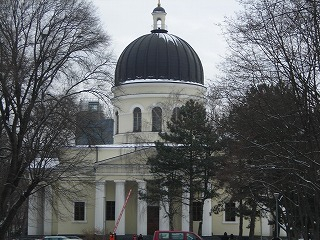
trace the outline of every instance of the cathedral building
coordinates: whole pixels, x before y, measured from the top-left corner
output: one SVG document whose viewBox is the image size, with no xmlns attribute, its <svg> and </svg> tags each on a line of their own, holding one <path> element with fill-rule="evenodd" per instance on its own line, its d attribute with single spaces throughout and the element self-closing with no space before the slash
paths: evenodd
<svg viewBox="0 0 320 240">
<path fill-rule="evenodd" d="M 80 195 L 68 203 L 62 203 L 56 198 L 53 190 L 36 194 L 29 199 L 30 206 L 39 206 L 29 208 L 28 235 L 66 235 L 73 234 L 82 235 L 86 231 L 93 231 L 100 236 L 115 231 L 118 236 L 132 234 L 152 235 L 155 230 L 169 230 L 169 221 L 160 205 L 150 205 L 144 200 L 139 198 L 139 191 L 147 191 L 147 180 L 152 178 L 145 163 L 149 155 L 155 152 L 153 142 L 159 138 L 158 133 L 166 130 L 166 123 L 177 109 L 190 99 L 203 101 L 205 96 L 204 75 L 202 64 L 195 50 L 184 40 L 179 37 L 169 33 L 166 29 L 166 11 L 160 4 L 152 11 L 153 23 L 153 29 L 150 33 L 137 38 L 124 49 L 118 60 L 115 72 L 112 103 L 114 107 L 114 134 L 112 143 L 91 146 L 83 145 L 74 146 L 75 151 L 87 147 L 90 151 L 86 158 L 88 166 L 92 166 L 92 184 L 83 189 L 86 193 Z M 202 210 L 203 218 L 194 219 L 193 225 L 196 233 L 202 220 L 201 236 L 221 235 L 225 232 L 237 234 L 239 226 L 238 218 L 233 214 L 232 204 L 226 208 L 225 212 L 217 213 L 211 212 L 215 199 L 207 199 Z M 175 219 L 175 226 L 177 230 L 189 230 L 188 207 L 182 203 L 180 217 Z M 266 218 L 262 218 L 256 225 L 256 235 L 271 236 L 271 229 Z M 48 203 L 48 198 L 54 199 L 55 207 Z M 248 229 L 244 229 L 244 235 L 248 235 Z"/>
</svg>

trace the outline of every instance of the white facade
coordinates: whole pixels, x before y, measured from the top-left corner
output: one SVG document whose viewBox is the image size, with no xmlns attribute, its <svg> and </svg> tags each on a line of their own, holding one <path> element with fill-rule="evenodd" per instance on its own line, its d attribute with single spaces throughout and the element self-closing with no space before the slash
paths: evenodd
<svg viewBox="0 0 320 240">
<path fill-rule="evenodd" d="M 88 164 L 94 164 L 95 174 L 93 184 L 87 191 L 87 196 L 81 199 L 85 204 L 85 219 L 81 221 L 74 221 L 73 202 L 63 204 L 58 202 L 58 209 L 69 216 L 61 219 L 40 201 L 45 202 L 45 194 L 39 194 L 30 198 L 31 202 L 42 206 L 41 211 L 29 215 L 29 235 L 54 234 L 81 234 L 85 231 L 95 231 L 97 235 L 107 234 L 114 231 L 115 225 L 117 225 L 116 232 L 118 236 L 130 234 L 138 234 L 147 235 L 158 229 L 162 230 L 169 229 L 169 221 L 161 206 L 148 206 L 146 202 L 138 198 L 139 191 L 146 191 L 147 184 L 145 180 L 151 178 L 145 163 L 148 157 L 154 153 L 153 143 L 158 137 L 158 133 L 151 131 L 152 120 L 151 113 L 153 108 L 157 106 L 163 108 L 163 129 L 165 129 L 164 123 L 171 115 L 174 108 L 181 105 L 190 98 L 201 100 L 205 92 L 205 87 L 199 84 L 170 81 L 156 81 L 142 82 L 138 80 L 113 88 L 115 110 L 118 114 L 118 130 L 114 138 L 115 143 L 111 145 L 100 145 L 93 148 L 88 156 Z M 215 214 L 211 211 L 215 199 L 207 199 L 204 204 L 203 213 L 202 236 L 221 235 L 225 232 L 237 235 L 238 229 L 238 219 L 232 222 L 226 222 L 223 213 Z M 189 230 L 188 212 L 190 207 L 182 202 L 181 216 L 174 220 L 176 229 Z M 137 106 L 141 110 L 142 127 L 140 132 L 133 132 L 133 110 Z M 256 235 L 271 235 L 271 230 L 267 219 L 262 219 L 262 224 L 256 224 Z M 107 202 L 115 202 L 115 219 L 107 221 L 106 214 Z M 199 221 L 193 221 L 194 231 L 198 232 Z M 125 210 L 121 213 L 129 191 L 131 191 Z M 117 223 L 117 218 L 122 213 L 121 220 Z M 248 235 L 247 228 L 243 234 Z M 79 145 L 76 149 L 82 148 Z M 154 208 L 158 213 L 153 212 Z"/>
<path fill-rule="evenodd" d="M 155 107 L 161 107 L 163 116 L 162 127 L 165 132 L 166 128 L 166 123 L 170 118 L 175 107 L 179 107 L 190 98 L 200 101 L 202 101 L 205 94 L 205 87 L 202 85 L 194 83 L 187 83 L 179 81 L 163 80 L 149 80 L 145 81 L 138 80 L 132 81 L 118 87 L 114 87 L 113 90 L 114 97 L 112 102 L 115 107 L 115 113 L 118 113 L 119 118 L 118 123 L 115 115 L 115 125 L 119 125 L 119 131 L 115 132 L 114 141 L 115 144 L 123 144 L 143 142 L 147 142 L 151 143 L 158 139 L 158 132 L 152 132 L 152 109 Z M 141 109 L 142 123 L 142 127 L 141 132 L 133 132 L 133 110 L 137 107 Z"/>
</svg>

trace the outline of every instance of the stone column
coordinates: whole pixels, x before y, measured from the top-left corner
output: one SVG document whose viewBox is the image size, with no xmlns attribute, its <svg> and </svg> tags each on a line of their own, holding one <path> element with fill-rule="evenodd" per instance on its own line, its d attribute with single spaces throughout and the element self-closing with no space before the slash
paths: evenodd
<svg viewBox="0 0 320 240">
<path fill-rule="evenodd" d="M 117 222 L 119 216 L 124 205 L 125 201 L 125 180 L 114 180 L 115 184 L 115 221 Z M 117 227 L 116 234 L 119 235 L 125 235 L 125 210 L 124 210 L 119 223 Z"/>
<path fill-rule="evenodd" d="M 212 215 L 211 211 L 212 207 L 212 200 L 209 198 L 204 201 L 203 211 L 203 215 L 202 232 L 202 236 L 211 236 L 212 234 Z"/>
<path fill-rule="evenodd" d="M 100 181 L 102 182 L 96 182 L 95 204 L 95 230 L 97 235 L 104 234 L 105 232 L 105 188 L 105 181 Z"/>
<path fill-rule="evenodd" d="M 141 180 L 137 180 L 138 186 L 138 190 L 137 209 L 137 234 L 147 235 L 147 203 L 145 200 L 139 199 L 139 192 L 146 193 L 146 182 Z"/>
<path fill-rule="evenodd" d="M 273 233 L 272 226 L 274 225 L 270 225 L 269 222 L 269 217 L 272 218 L 269 213 L 263 210 L 260 210 L 260 220 L 261 236 L 272 236 L 272 231 Z"/>
<path fill-rule="evenodd" d="M 49 186 L 45 188 L 44 197 L 44 235 L 51 235 L 52 233 L 52 203 L 53 205 L 52 198 L 52 188 L 53 187 Z"/>
<path fill-rule="evenodd" d="M 167 197 L 165 197 L 164 200 L 164 202 L 160 202 L 159 205 L 159 230 L 166 230 L 170 229 L 169 223 L 169 219 L 165 210 L 166 208 L 168 212 L 169 207 L 167 199 Z"/>
<path fill-rule="evenodd" d="M 43 191 L 39 190 L 38 191 L 29 196 L 28 219 L 28 235 L 42 235 L 43 233 L 43 219 L 42 219 L 44 212 L 43 205 L 42 192 Z"/>
<path fill-rule="evenodd" d="M 185 231 L 189 231 L 189 207 L 189 202 L 188 202 L 190 197 L 190 193 L 186 192 L 183 192 L 182 209 L 182 230 Z"/>
</svg>

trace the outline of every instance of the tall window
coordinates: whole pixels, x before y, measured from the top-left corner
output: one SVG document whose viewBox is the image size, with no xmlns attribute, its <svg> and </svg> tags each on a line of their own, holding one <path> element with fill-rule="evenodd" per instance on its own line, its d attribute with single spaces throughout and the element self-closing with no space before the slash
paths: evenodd
<svg viewBox="0 0 320 240">
<path fill-rule="evenodd" d="M 152 109 L 152 131 L 155 132 L 161 132 L 162 130 L 162 109 L 160 107 L 156 107 Z"/>
<path fill-rule="evenodd" d="M 201 221 L 202 219 L 202 203 L 200 202 L 193 202 L 193 220 L 196 221 Z"/>
<path fill-rule="evenodd" d="M 178 118 L 180 113 L 180 108 L 178 107 L 176 107 L 173 109 L 172 118 L 172 120 L 173 118 L 176 122 Z"/>
<path fill-rule="evenodd" d="M 106 201 L 106 220 L 115 220 L 115 201 Z"/>
<path fill-rule="evenodd" d="M 117 110 L 115 114 L 116 119 L 116 123 L 114 124 L 116 124 L 115 129 L 117 135 L 119 132 L 119 114 Z"/>
<path fill-rule="evenodd" d="M 133 112 L 133 131 L 136 132 L 141 132 L 141 109 L 137 107 L 136 107 Z"/>
<path fill-rule="evenodd" d="M 85 219 L 85 202 L 74 202 L 74 221 L 84 221 Z"/>
<path fill-rule="evenodd" d="M 228 222 L 235 222 L 236 220 L 236 207 L 234 202 L 228 202 L 230 203 L 225 203 L 225 221 Z"/>
</svg>

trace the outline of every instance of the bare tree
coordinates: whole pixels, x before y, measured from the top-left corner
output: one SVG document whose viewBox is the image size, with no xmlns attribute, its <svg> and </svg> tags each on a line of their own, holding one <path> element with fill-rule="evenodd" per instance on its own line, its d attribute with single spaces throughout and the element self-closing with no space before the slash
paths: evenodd
<svg viewBox="0 0 320 240">
<path fill-rule="evenodd" d="M 102 29 L 91 5 L 84 0 L 7 0 L 0 2 L 0 86 L 1 90 L 0 115 L 0 156 L 1 160 L 0 185 L 0 239 L 3 239 L 19 209 L 34 192 L 50 184 L 56 189 L 59 185 L 53 184 L 56 180 L 61 179 L 67 171 L 76 176 L 75 170 L 84 173 L 89 169 L 81 168 L 85 154 L 76 154 L 61 163 L 62 147 L 70 146 L 74 138 L 76 105 L 77 97 L 80 93 L 93 94 L 98 97 L 109 97 L 108 92 L 110 81 L 111 56 L 108 51 L 109 37 Z"/>
<path fill-rule="evenodd" d="M 248 89 L 256 89 L 256 104 L 261 104 L 254 107 L 255 114 L 249 115 L 241 120 L 242 128 L 248 129 L 247 133 L 243 136 L 244 131 L 238 132 L 237 138 L 246 141 L 246 150 L 250 153 L 250 149 L 260 149 L 261 153 L 254 151 L 255 155 L 249 155 L 254 161 L 252 165 L 256 165 L 256 171 L 268 173 L 264 182 L 267 193 L 281 192 L 283 197 L 280 203 L 282 212 L 281 216 L 289 237 L 298 237 L 301 232 L 306 240 L 311 232 L 314 239 L 319 239 L 320 222 L 317 220 L 320 213 L 319 171 L 319 136 L 320 131 L 319 96 L 319 39 L 320 5 L 318 0 L 242 0 L 245 10 L 239 14 L 237 19 L 228 21 L 227 35 L 230 43 L 231 54 L 224 66 L 226 73 L 224 84 L 229 90 L 225 96 L 230 100 L 231 104 L 244 102 L 242 110 L 248 109 L 246 93 Z M 273 96 L 278 96 L 278 100 L 265 98 L 268 88 L 258 88 L 263 84 L 270 86 L 281 86 Z M 261 116 L 253 120 L 253 116 Z M 257 180 L 261 182 L 261 174 Z"/>
</svg>

